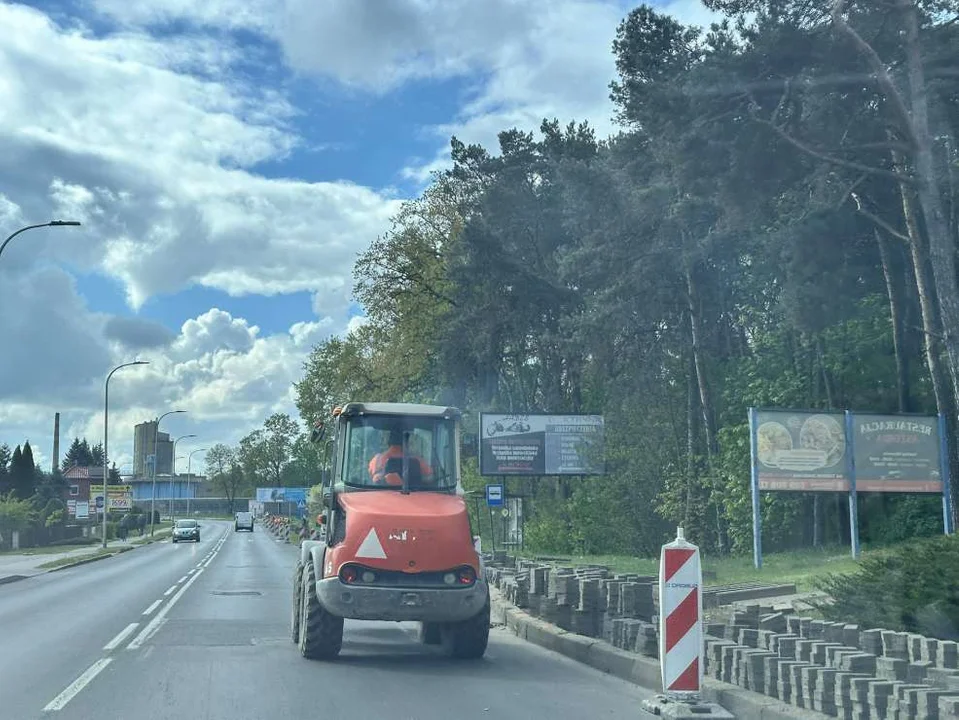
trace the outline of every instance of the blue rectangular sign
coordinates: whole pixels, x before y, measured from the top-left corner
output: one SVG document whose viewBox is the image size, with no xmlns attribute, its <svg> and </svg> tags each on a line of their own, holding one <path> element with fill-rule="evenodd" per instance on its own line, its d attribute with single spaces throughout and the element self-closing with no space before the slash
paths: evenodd
<svg viewBox="0 0 959 720">
<path fill-rule="evenodd" d="M 505 488 L 503 484 L 488 484 L 486 487 L 486 495 L 487 505 L 490 507 L 499 507 L 504 505 Z"/>
</svg>

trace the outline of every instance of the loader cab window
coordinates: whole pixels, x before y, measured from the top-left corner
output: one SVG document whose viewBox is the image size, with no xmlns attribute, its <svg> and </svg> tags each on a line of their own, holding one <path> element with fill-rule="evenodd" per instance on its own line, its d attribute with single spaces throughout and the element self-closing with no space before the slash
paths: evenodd
<svg viewBox="0 0 959 720">
<path fill-rule="evenodd" d="M 405 467 L 411 491 L 455 488 L 455 421 L 442 418 L 374 415 L 346 419 L 344 482 L 350 486 L 390 489 L 396 489 Z M 375 477 L 371 472 L 371 463 L 378 472 Z M 372 462 L 377 458 L 382 458 L 379 464 Z"/>
</svg>

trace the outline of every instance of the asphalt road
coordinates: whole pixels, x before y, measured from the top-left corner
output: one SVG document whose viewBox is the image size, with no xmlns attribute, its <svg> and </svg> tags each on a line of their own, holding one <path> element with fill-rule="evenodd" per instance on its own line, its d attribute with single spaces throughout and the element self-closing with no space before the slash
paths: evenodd
<svg viewBox="0 0 959 720">
<path fill-rule="evenodd" d="M 475 662 L 451 661 L 436 648 L 415 642 L 412 625 L 347 622 L 342 656 L 332 663 L 303 660 L 289 638 L 290 593 L 295 547 L 279 543 L 259 525 L 254 533 L 234 533 L 230 523 L 208 521 L 200 545 L 157 543 L 102 561 L 0 587 L 0 719 L 54 718 L 66 720 L 255 719 L 298 718 L 419 720 L 537 718 L 564 719 L 645 717 L 639 703 L 650 693 L 516 638 L 501 627 L 493 629 L 486 658 Z"/>
</svg>

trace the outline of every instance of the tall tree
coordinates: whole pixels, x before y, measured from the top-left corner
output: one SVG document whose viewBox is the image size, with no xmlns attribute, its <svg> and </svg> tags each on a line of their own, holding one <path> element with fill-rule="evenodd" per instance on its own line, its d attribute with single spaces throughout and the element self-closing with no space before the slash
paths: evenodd
<svg viewBox="0 0 959 720">
<path fill-rule="evenodd" d="M 91 449 L 87 440 L 75 437 L 65 455 L 61 463 L 61 469 L 65 471 L 71 467 L 75 466 L 82 467 L 89 467 L 97 465 L 93 456 Z"/>
</svg>

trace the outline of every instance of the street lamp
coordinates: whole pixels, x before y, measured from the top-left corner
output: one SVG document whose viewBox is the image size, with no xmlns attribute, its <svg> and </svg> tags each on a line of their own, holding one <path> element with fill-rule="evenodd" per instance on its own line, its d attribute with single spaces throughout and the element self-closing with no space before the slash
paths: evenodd
<svg viewBox="0 0 959 720">
<path fill-rule="evenodd" d="M 207 450 L 207 448 L 200 448 L 194 450 L 189 453 L 188 460 L 187 502 L 186 514 L 189 518 L 190 510 L 190 484 L 192 480 L 192 455 L 198 452 L 203 452 Z"/>
<path fill-rule="evenodd" d="M 104 399 L 104 427 L 103 450 L 103 510 L 102 533 L 102 547 L 107 548 L 107 520 L 109 505 L 107 485 L 109 476 L 108 467 L 108 413 L 109 383 L 114 373 L 122 368 L 132 366 L 149 364 L 149 361 L 139 361 L 139 360 L 116 366 L 106 377 Z"/>
<path fill-rule="evenodd" d="M 173 518 L 174 486 L 176 458 L 176 446 L 179 441 L 185 439 L 198 437 L 194 434 L 188 434 L 180 437 L 175 440 L 173 446 L 173 460 L 171 469 L 170 486 L 170 513 L 171 521 Z"/>
<path fill-rule="evenodd" d="M 7 237 L 0 247 L 0 256 L 9 242 L 18 235 L 29 230 L 45 227 L 81 226 L 81 223 L 77 221 L 65 221 L 55 220 L 45 223 L 31 225 L 21 228 Z"/>
<path fill-rule="evenodd" d="M 164 417 L 174 414 L 186 413 L 188 411 L 182 410 L 174 410 L 161 414 L 158 418 L 155 425 L 154 452 L 154 457 L 152 473 L 151 513 L 150 518 L 151 536 L 153 536 L 155 527 L 154 525 L 155 513 L 156 487 L 156 480 L 158 460 L 158 439 L 160 423 Z"/>
</svg>

